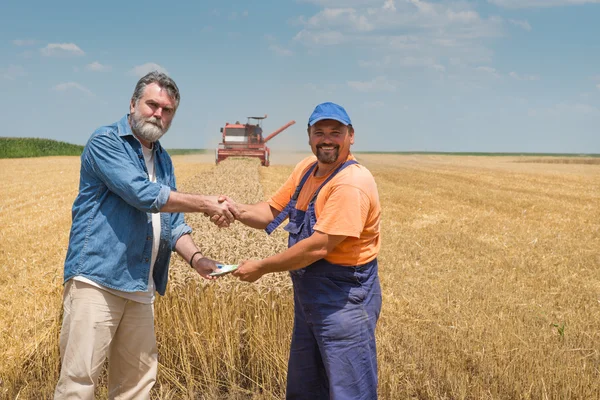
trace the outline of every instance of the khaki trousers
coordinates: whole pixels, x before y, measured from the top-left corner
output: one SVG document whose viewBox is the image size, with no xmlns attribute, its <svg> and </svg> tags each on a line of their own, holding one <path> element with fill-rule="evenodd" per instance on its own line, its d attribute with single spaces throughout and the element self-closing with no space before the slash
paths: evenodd
<svg viewBox="0 0 600 400">
<path fill-rule="evenodd" d="M 108 387 L 109 399 L 149 399 L 151 389 L 155 383 L 157 370 L 157 349 L 154 328 L 154 305 L 139 303 L 125 299 L 83 282 L 71 280 L 65 286 L 63 306 L 64 310 L 62 327 L 60 335 L 61 372 L 55 391 L 55 399 L 94 399 L 94 393 L 105 359 L 109 359 L 108 378 Z"/>
</svg>

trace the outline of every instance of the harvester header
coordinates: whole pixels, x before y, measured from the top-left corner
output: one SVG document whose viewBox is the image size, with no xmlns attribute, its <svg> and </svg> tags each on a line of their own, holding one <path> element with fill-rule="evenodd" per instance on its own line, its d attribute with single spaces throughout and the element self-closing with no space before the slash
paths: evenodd
<svg viewBox="0 0 600 400">
<path fill-rule="evenodd" d="M 255 157 L 261 159 L 261 165 L 266 166 L 270 166 L 270 150 L 266 145 L 267 142 L 295 123 L 293 120 L 284 125 L 273 132 L 265 138 L 263 138 L 262 121 L 267 118 L 266 114 L 262 117 L 247 117 L 248 121 L 244 124 L 237 122 L 233 124 L 226 123 L 221 129 L 222 137 L 222 141 L 218 146 L 215 153 L 215 160 L 216 164 L 229 157 Z"/>
</svg>

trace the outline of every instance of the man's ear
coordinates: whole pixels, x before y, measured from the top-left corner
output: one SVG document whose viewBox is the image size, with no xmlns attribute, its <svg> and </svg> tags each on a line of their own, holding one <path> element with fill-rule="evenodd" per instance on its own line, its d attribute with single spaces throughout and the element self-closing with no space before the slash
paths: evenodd
<svg viewBox="0 0 600 400">
<path fill-rule="evenodd" d="M 130 104 L 130 114 L 133 114 L 135 109 L 135 103 L 133 99 L 131 99 Z"/>
</svg>

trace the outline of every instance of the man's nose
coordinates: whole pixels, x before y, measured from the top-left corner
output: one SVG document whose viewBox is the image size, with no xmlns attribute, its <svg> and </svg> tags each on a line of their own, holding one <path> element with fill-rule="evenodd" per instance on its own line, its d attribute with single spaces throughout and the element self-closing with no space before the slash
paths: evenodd
<svg viewBox="0 0 600 400">
<path fill-rule="evenodd" d="M 154 111 L 153 116 L 159 119 L 163 118 L 162 117 L 162 113 L 163 111 L 162 107 L 157 107 Z"/>
</svg>

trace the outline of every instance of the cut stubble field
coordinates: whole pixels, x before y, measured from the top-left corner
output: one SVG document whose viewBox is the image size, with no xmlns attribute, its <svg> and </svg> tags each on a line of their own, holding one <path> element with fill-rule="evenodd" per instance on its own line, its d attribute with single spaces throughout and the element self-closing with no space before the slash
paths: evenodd
<svg viewBox="0 0 600 400">
<path fill-rule="evenodd" d="M 382 248 L 379 260 L 384 303 L 377 331 L 381 399 L 517 399 L 600 398 L 600 164 L 565 162 L 550 158 L 358 154 L 358 160 L 370 169 L 378 184 L 382 208 Z M 173 255 L 167 296 L 157 299 L 156 317 L 160 367 L 154 397 L 164 399 L 277 399 L 284 397 L 286 363 L 292 324 L 291 282 L 285 273 L 267 276 L 254 284 L 239 283 L 229 276 L 212 283 L 201 280 L 178 255 Z M 62 268 L 68 240 L 71 206 L 78 187 L 79 157 L 50 157 L 0 160 L 4 173 L 0 202 L 0 350 L 0 399 L 50 398 L 59 372 L 58 343 L 62 295 Z M 251 159 L 228 160 L 217 167 L 209 154 L 173 157 L 180 191 L 230 195 L 241 202 L 263 201 L 282 184 L 301 155 L 277 154 L 276 164 L 266 169 Z M 267 256 L 285 248 L 286 237 L 280 228 L 273 236 L 235 224 L 228 230 L 218 230 L 203 215 L 186 215 L 201 249 L 208 256 L 230 263 Z M 107 397 L 104 385 L 98 391 L 98 398 Z"/>
</svg>

